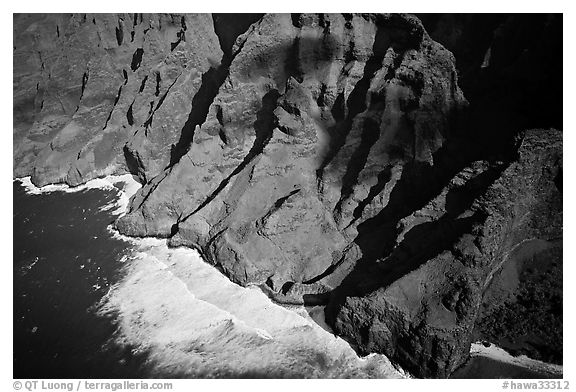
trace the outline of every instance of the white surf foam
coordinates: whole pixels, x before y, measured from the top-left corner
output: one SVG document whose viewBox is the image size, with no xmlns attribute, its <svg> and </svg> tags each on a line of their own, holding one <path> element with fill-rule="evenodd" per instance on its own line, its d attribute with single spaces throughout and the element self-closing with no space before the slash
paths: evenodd
<svg viewBox="0 0 576 392">
<path fill-rule="evenodd" d="M 194 377 L 361 377 L 398 378 L 406 376 L 394 367 L 384 355 L 372 355 L 360 358 L 345 341 L 328 332 L 312 320 L 303 308 L 296 311 L 275 304 L 257 287 L 242 287 L 233 283 L 213 267 L 204 262 L 196 251 L 185 248 L 169 249 L 161 239 L 133 239 L 114 233 L 117 238 L 128 241 L 134 245 L 134 252 L 125 261 L 124 278 L 112 287 L 100 305 L 100 313 L 116 316 L 118 327 L 115 344 L 128 345 L 148 354 L 153 376 Z"/>
<path fill-rule="evenodd" d="M 472 343 L 470 354 L 472 358 L 477 357 L 485 357 L 499 362 L 517 366 L 537 372 L 553 375 L 561 375 L 563 371 L 563 366 L 561 365 L 548 363 L 533 359 L 524 355 L 516 356 L 518 357 L 513 356 L 503 349 L 494 344 L 491 344 L 487 347 L 480 343 Z"/>
<path fill-rule="evenodd" d="M 109 226 L 113 237 L 130 243 L 133 248 L 131 253 L 121 257 L 123 279 L 111 286 L 98 307 L 99 314 L 113 316 L 117 321 L 118 329 L 113 339 L 115 344 L 131 347 L 134 352 L 147 352 L 151 376 L 196 377 L 353 377 L 402 378 L 406 375 L 395 368 L 384 355 L 373 354 L 363 358 L 358 356 L 346 342 L 323 329 L 312 319 L 304 308 L 288 309 L 274 303 L 257 287 L 242 287 L 233 283 L 216 269 L 204 262 L 196 251 L 186 248 L 169 249 L 165 240 L 154 238 L 134 238 L 123 236 Z M 130 198 L 141 186 L 129 175 L 100 178 L 74 188 L 63 185 L 50 185 L 39 188 L 32 184 L 29 177 L 19 179 L 28 193 L 73 192 L 98 188 L 119 191 L 118 201 L 102 208 L 113 209 L 117 215 L 126 213 Z M 118 182 L 126 183 L 122 191 L 113 186 Z"/>
<path fill-rule="evenodd" d="M 55 192 L 60 192 L 73 193 L 91 189 L 115 190 L 119 195 L 118 199 L 100 208 L 100 211 L 106 211 L 115 208 L 111 213 L 115 215 L 123 215 L 127 211 L 131 197 L 139 190 L 142 185 L 129 174 L 122 175 L 111 175 L 104 177 L 91 180 L 81 185 L 75 187 L 71 187 L 65 184 L 51 184 L 41 187 L 36 187 L 31 181 L 31 176 L 14 179 L 20 182 L 28 194 L 32 194 L 36 195 Z M 120 183 L 124 183 L 123 189 L 119 189 L 114 185 Z"/>
</svg>

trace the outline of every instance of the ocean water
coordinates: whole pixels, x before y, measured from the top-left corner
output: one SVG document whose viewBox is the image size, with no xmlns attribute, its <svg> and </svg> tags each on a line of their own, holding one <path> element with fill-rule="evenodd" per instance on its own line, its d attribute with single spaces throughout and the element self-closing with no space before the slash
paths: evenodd
<svg viewBox="0 0 576 392">
<path fill-rule="evenodd" d="M 134 239 L 119 235 L 110 224 L 126 210 L 129 196 L 139 187 L 128 177 L 95 180 L 78 189 L 54 186 L 37 189 L 26 179 L 14 182 L 14 378 L 126 378 L 178 377 L 203 378 L 279 378 L 397 378 L 406 377 L 402 370 L 394 367 L 384 355 L 373 354 L 360 358 L 345 341 L 335 336 L 323 322 L 323 308 L 284 307 L 274 303 L 257 287 L 241 287 L 231 282 L 216 269 L 204 262 L 196 251 L 186 248 L 170 249 L 162 239 Z"/>
<path fill-rule="evenodd" d="M 119 259 L 130 253 L 130 246 L 124 241 L 117 239 L 107 230 L 107 226 L 116 219 L 117 213 L 110 207 L 120 201 L 121 182 L 116 189 L 111 183 L 106 189 L 95 188 L 65 193 L 61 187 L 46 188 L 42 193 L 28 189 L 19 181 L 13 181 L 14 206 L 13 216 L 14 251 L 13 258 L 14 305 L 13 324 L 14 330 L 13 361 L 15 378 L 86 377 L 137 377 L 141 375 L 140 366 L 141 360 L 128 349 L 121 349 L 107 344 L 116 328 L 112 317 L 103 317 L 96 314 L 95 306 L 108 291 L 111 284 L 121 276 Z"/>
</svg>

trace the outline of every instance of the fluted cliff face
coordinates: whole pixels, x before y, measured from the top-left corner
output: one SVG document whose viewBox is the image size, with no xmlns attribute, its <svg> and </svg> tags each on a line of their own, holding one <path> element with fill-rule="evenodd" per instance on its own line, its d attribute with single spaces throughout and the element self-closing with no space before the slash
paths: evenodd
<svg viewBox="0 0 576 392">
<path fill-rule="evenodd" d="M 362 352 L 383 352 L 419 376 L 447 376 L 467 358 L 473 329 L 486 288 L 506 260 L 506 254 L 527 238 L 545 238 L 549 230 L 561 232 L 561 193 L 555 181 L 561 173 L 561 131 L 533 131 L 518 139 L 516 129 L 487 141 L 469 121 L 468 103 L 459 86 L 454 54 L 431 39 L 418 18 L 406 15 L 340 14 L 194 15 L 17 15 L 14 19 L 14 176 L 31 175 L 35 185 L 60 182 L 76 185 L 101 175 L 125 172 L 136 174 L 144 186 L 132 199 L 129 213 L 115 223 L 124 235 L 168 237 L 171 245 L 198 248 L 208 262 L 218 266 L 231 280 L 243 285 L 258 284 L 279 302 L 327 303 L 327 321 Z M 547 210 L 550 226 L 536 225 L 531 213 Z"/>
<path fill-rule="evenodd" d="M 266 15 L 236 42 L 237 49 L 204 123 L 195 129 L 189 146 L 174 164 L 146 186 L 135 200 L 131 213 L 117 223 L 121 231 L 133 235 L 171 236 L 172 243 L 200 247 L 209 260 L 220 265 L 232 279 L 242 284 L 267 282 L 272 290 L 287 292 L 289 286 L 315 280 L 340 262 L 344 251 L 354 237 L 356 226 L 368 217 L 368 212 L 383 206 L 379 200 L 372 202 L 369 190 L 388 172 L 400 173 L 407 162 L 430 166 L 434 154 L 443 144 L 450 131 L 450 116 L 466 102 L 458 88 L 451 54 L 428 38 L 417 19 L 394 16 L 351 16 L 349 21 L 341 15 L 291 17 L 286 15 Z M 317 291 L 321 284 L 315 284 L 311 291 Z"/>
<path fill-rule="evenodd" d="M 145 15 L 141 14 L 53 15 L 15 15 L 14 70 L 14 138 L 15 146 L 14 157 L 15 175 L 32 175 L 33 182 L 38 185 L 60 182 L 76 185 L 98 176 L 126 170 L 136 165 L 122 151 L 138 148 L 142 179 L 154 177 L 169 164 L 171 145 L 178 142 L 192 104 L 192 100 L 202 83 L 202 75 L 219 64 L 222 54 L 211 15 Z"/>
</svg>

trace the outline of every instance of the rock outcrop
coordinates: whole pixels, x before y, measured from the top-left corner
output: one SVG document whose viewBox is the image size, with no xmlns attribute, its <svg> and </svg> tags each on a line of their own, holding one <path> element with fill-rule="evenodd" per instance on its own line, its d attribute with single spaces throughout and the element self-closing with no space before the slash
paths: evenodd
<svg viewBox="0 0 576 392">
<path fill-rule="evenodd" d="M 204 75 L 219 64 L 222 53 L 211 15 L 106 14 L 80 15 L 14 15 L 14 171 L 16 176 L 32 175 L 34 185 L 63 182 L 76 186 L 98 176 L 136 169 L 143 182 L 154 177 L 169 164 L 172 145 L 178 142 Z"/>
<path fill-rule="evenodd" d="M 304 291 L 316 292 L 333 288 L 335 283 L 323 284 L 321 276 L 339 264 L 360 223 L 386 203 L 372 195 L 388 172 L 401 173 L 405 165 L 432 165 L 432 158 L 448 137 L 455 114 L 466 102 L 457 86 L 453 55 L 429 39 L 417 18 L 403 16 L 341 15 L 267 15 L 237 42 L 237 54 L 230 64 L 229 73 L 213 102 L 205 122 L 196 129 L 189 148 L 175 164 L 143 188 L 139 198 L 135 198 L 132 211 L 118 222 L 119 230 L 130 235 L 171 237 L 171 244 L 199 247 L 208 261 L 219 265 L 233 280 L 242 284 L 267 284 L 272 291 L 296 300 Z"/>
<path fill-rule="evenodd" d="M 233 281 L 243 285 L 258 285 L 279 302 L 327 304 L 327 321 L 361 352 L 383 352 L 419 377 L 446 377 L 466 359 L 484 293 L 514 247 L 528 239 L 561 236 L 561 131 L 534 130 L 517 137 L 533 118 L 529 116 L 499 116 L 516 101 L 518 81 L 507 85 L 514 92 L 491 105 L 490 94 L 473 80 L 478 75 L 494 88 L 518 63 L 503 54 L 508 44 L 517 52 L 525 45 L 506 38 L 527 27 L 524 19 L 492 18 L 478 33 L 470 26 L 477 22 L 466 17 L 423 18 L 436 36 L 464 58 L 458 69 L 453 54 L 430 37 L 419 18 L 410 15 L 336 14 L 198 15 L 15 15 L 14 25 L 14 176 L 31 175 L 35 185 L 64 182 L 74 186 L 101 175 L 130 172 L 144 185 L 132 199 L 129 212 L 115 223 L 123 235 L 167 237 L 170 245 L 196 248 Z M 477 64 L 487 45 L 493 48 L 489 65 Z M 555 112 L 547 111 L 536 125 L 548 128 Z M 543 24 L 543 43 L 556 37 L 549 24 Z M 470 35 L 478 43 L 478 49 L 466 51 L 463 44 Z M 464 77 L 472 105 L 459 87 L 459 73 Z M 495 40 L 491 35 L 502 22 L 510 27 Z"/>
<path fill-rule="evenodd" d="M 376 260 L 363 260 L 339 288 L 327 309 L 327 316 L 338 334 L 345 336 L 363 352 L 385 352 L 417 374 L 427 377 L 446 377 L 467 359 L 474 327 L 486 288 L 514 251 L 533 239 L 552 240 L 560 238 L 562 229 L 561 214 L 562 196 L 558 184 L 562 168 L 562 137 L 559 131 L 532 130 L 523 137 L 516 160 L 510 163 L 478 161 L 459 172 L 436 198 L 421 209 L 398 222 L 396 243 L 391 254 Z"/>
</svg>

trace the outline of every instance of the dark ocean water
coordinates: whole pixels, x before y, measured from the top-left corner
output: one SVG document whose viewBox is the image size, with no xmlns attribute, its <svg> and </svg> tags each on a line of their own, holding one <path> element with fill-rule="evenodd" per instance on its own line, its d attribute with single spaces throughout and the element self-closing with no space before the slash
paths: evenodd
<svg viewBox="0 0 576 392">
<path fill-rule="evenodd" d="M 140 259 L 128 276 L 123 260 L 134 253 L 133 245 L 113 237 L 106 227 L 116 219 L 111 210 L 101 210 L 118 199 L 118 191 L 102 189 L 87 189 L 72 193 L 60 192 L 28 194 L 17 180 L 13 185 L 14 206 L 13 219 L 14 246 L 13 263 L 14 338 L 13 349 L 14 378 L 138 378 L 172 376 L 182 371 L 182 377 L 202 377 L 205 372 L 241 377 L 260 377 L 260 370 L 269 377 L 275 370 L 280 377 L 292 376 L 339 377 L 343 374 L 377 377 L 397 376 L 389 362 L 377 356 L 369 360 L 360 360 L 349 346 L 305 317 L 274 304 L 261 292 L 235 285 L 188 250 L 171 250 L 157 244 L 141 247 L 150 255 Z M 453 378 L 547 377 L 547 374 L 476 356 L 455 374 Z M 110 287 L 125 277 L 109 299 L 116 298 L 108 309 L 117 309 L 117 304 L 127 305 L 122 314 L 96 311 Z M 154 363 L 147 364 L 146 351 L 154 354 L 161 370 L 154 371 Z M 115 326 L 115 320 L 124 320 L 123 331 Z M 132 340 L 125 340 L 126 332 L 132 336 Z M 168 308 L 173 315 L 163 313 Z"/>
<path fill-rule="evenodd" d="M 57 192 L 38 195 L 26 194 L 25 188 L 16 180 L 13 184 L 14 207 L 13 215 L 14 250 L 13 259 L 13 296 L 14 312 L 13 317 L 14 337 L 13 350 L 14 378 L 106 378 L 143 377 L 141 365 L 143 359 L 132 355 L 130 349 L 120 349 L 108 343 L 116 327 L 111 319 L 95 316 L 95 306 L 121 274 L 121 257 L 127 253 L 129 244 L 113 238 L 106 228 L 116 217 L 109 211 L 98 210 L 116 200 L 119 194 L 111 190 L 89 189 L 73 193 Z"/>
</svg>

